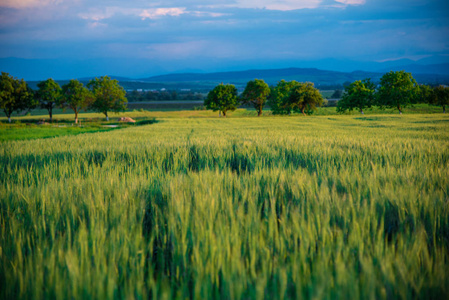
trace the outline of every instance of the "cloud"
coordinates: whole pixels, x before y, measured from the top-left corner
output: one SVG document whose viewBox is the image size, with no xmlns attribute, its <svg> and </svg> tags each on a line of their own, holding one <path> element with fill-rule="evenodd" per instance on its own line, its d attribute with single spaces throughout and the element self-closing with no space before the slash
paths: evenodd
<svg viewBox="0 0 449 300">
<path fill-rule="evenodd" d="M 0 7 L 6 7 L 10 8 L 21 9 L 37 7 L 46 6 L 52 4 L 58 4 L 62 2 L 62 0 L 0 0 Z"/>
<path fill-rule="evenodd" d="M 318 59 L 332 57 L 340 59 L 367 60 L 379 60 L 398 57 L 413 57 L 417 55 L 449 55 L 449 44 L 447 40 L 449 29 L 449 5 L 447 0 L 436 0 L 430 3 L 423 0 L 304 0 L 258 0 L 169 0 L 156 2 L 145 0 L 124 1 L 118 0 L 0 0 L 0 57 L 99 59 L 106 56 L 121 61 L 125 59 L 153 59 L 165 67 L 175 69 L 198 66 L 210 68 L 230 64 L 247 66 L 246 61 L 253 61 L 255 65 L 271 61 L 275 67 L 277 62 L 285 62 L 285 66 L 295 60 Z"/>
<path fill-rule="evenodd" d="M 255 9 L 262 9 L 282 11 L 286 11 L 302 9 L 309 8 L 317 8 L 323 0 L 300 0 L 302 1 L 294 0 L 234 0 L 232 4 L 227 3 L 211 4 L 200 5 L 197 7 L 218 8 L 232 8 Z"/>
<path fill-rule="evenodd" d="M 271 0 L 238 0 L 235 6 L 242 8 L 265 8 L 271 10 L 277 10 L 284 11 L 300 9 L 309 8 L 314 8 L 318 7 L 322 0 L 305 0 L 301 1 L 295 0 L 279 0 L 275 1 Z"/>
<path fill-rule="evenodd" d="M 92 9 L 89 11 L 78 14 L 79 17 L 83 19 L 89 20 L 98 21 L 105 19 L 107 19 L 113 16 L 119 11 L 121 11 L 121 9 L 117 7 L 108 7 L 104 9 Z"/>
<path fill-rule="evenodd" d="M 184 7 L 156 8 L 147 9 L 137 8 L 108 7 L 107 7 L 103 8 L 92 8 L 88 11 L 79 13 L 78 16 L 83 19 L 88 20 L 94 21 L 98 21 L 111 18 L 117 15 L 128 16 L 136 16 L 141 18 L 141 20 L 150 19 L 155 19 L 166 16 L 172 16 L 189 15 L 194 16 L 199 18 L 206 17 L 211 17 L 215 18 L 225 16 L 230 14 L 224 13 L 205 11 L 189 11 Z"/>
<path fill-rule="evenodd" d="M 366 0 L 334 0 L 337 2 L 347 5 L 362 5 L 366 3 Z"/>
<path fill-rule="evenodd" d="M 219 13 L 215 12 L 197 11 L 193 11 L 188 13 L 190 14 L 197 17 L 211 17 L 216 18 L 230 15 L 227 13 Z"/>
<path fill-rule="evenodd" d="M 174 7 L 170 8 L 165 8 L 145 9 L 139 16 L 143 19 L 141 20 L 150 19 L 154 19 L 158 17 L 165 16 L 179 16 L 186 13 L 186 8 L 182 7 Z"/>
<path fill-rule="evenodd" d="M 234 4 L 226 4 L 210 5 L 205 7 L 221 8 L 226 7 L 246 8 L 251 9 L 262 9 L 282 11 L 286 11 L 304 9 L 312 9 L 329 6 L 329 2 L 336 3 L 334 2 L 341 3 L 338 5 L 360 5 L 365 4 L 366 0 L 299 0 L 301 1 L 295 0 L 236 0 Z"/>
</svg>

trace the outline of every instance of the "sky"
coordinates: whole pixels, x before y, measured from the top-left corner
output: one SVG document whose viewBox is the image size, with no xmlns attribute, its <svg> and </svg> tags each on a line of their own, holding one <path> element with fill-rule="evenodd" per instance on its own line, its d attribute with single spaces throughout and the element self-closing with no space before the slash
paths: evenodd
<svg viewBox="0 0 449 300">
<path fill-rule="evenodd" d="M 449 62 L 449 0 L 428 1 L 418 0 L 224 0 L 209 1 L 201 0 L 134 1 L 110 0 L 0 0 L 0 69 L 17 73 L 12 75 L 36 79 L 44 76 L 69 77 L 111 74 L 136 78 L 166 73 L 191 71 L 202 72 L 270 68 L 323 66 L 326 61 L 331 69 L 360 62 L 386 62 L 404 59 L 434 63 Z"/>
</svg>

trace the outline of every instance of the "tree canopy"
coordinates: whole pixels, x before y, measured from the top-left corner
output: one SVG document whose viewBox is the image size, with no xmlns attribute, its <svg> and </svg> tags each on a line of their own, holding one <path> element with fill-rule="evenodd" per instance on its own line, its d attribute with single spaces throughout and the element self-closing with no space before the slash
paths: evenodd
<svg viewBox="0 0 449 300">
<path fill-rule="evenodd" d="M 207 109 L 211 109 L 214 111 L 220 111 L 225 118 L 227 115 L 227 111 L 234 111 L 237 107 L 239 103 L 239 100 L 237 96 L 237 90 L 234 85 L 229 84 L 225 85 L 221 84 L 215 87 L 214 89 L 209 92 L 207 97 L 204 102 Z"/>
<path fill-rule="evenodd" d="M 2 71 L 0 79 L 0 109 L 2 109 L 7 117 L 9 122 L 11 122 L 11 116 L 14 111 L 19 112 L 27 109 L 31 109 L 35 105 L 33 91 L 31 90 L 23 79 L 20 80 Z"/>
<path fill-rule="evenodd" d="M 445 107 L 449 105 L 449 87 L 443 86 L 441 85 L 434 88 L 433 93 L 434 96 L 431 99 L 430 104 L 432 104 L 442 106 L 444 114 L 446 111 Z"/>
<path fill-rule="evenodd" d="M 290 93 L 294 88 L 299 87 L 300 83 L 296 81 L 290 81 L 280 80 L 276 86 L 276 87 L 272 88 L 268 103 L 273 114 L 278 115 L 291 114 L 292 108 L 289 102 L 289 98 Z"/>
<path fill-rule="evenodd" d="M 306 115 L 306 109 L 308 113 L 316 109 L 316 107 L 322 106 L 324 101 L 321 94 L 318 89 L 315 88 L 313 83 L 309 82 L 301 83 L 296 87 L 292 89 L 288 98 L 288 102 L 294 111 L 300 111 L 304 115 Z"/>
<path fill-rule="evenodd" d="M 50 122 L 52 122 L 53 112 L 53 108 L 55 108 L 59 102 L 61 97 L 61 88 L 58 83 L 51 78 L 48 79 L 37 84 L 38 88 L 36 95 L 39 102 L 41 108 L 47 110 L 49 114 Z"/>
<path fill-rule="evenodd" d="M 422 103 L 431 103 L 433 102 L 434 94 L 434 89 L 431 87 L 427 85 L 419 85 L 419 91 L 417 97 L 417 102 Z"/>
<path fill-rule="evenodd" d="M 419 90 L 417 83 L 410 73 L 403 71 L 390 71 L 382 76 L 380 80 L 380 87 L 377 94 L 378 104 L 381 106 L 396 107 L 402 115 L 402 109 L 410 104 L 414 102 L 417 97 Z"/>
<path fill-rule="evenodd" d="M 242 102 L 243 104 L 251 103 L 258 112 L 258 116 L 262 116 L 262 111 L 265 104 L 270 93 L 270 89 L 268 85 L 262 80 L 256 79 L 248 82 L 244 91 L 241 96 Z"/>
<path fill-rule="evenodd" d="M 92 101 L 93 97 L 89 90 L 80 82 L 72 79 L 69 83 L 63 85 L 62 90 L 62 100 L 60 103 L 63 108 L 68 107 L 74 111 L 75 115 L 75 123 L 78 123 L 78 114 L 81 109 L 86 109 Z"/>
<path fill-rule="evenodd" d="M 108 113 L 109 111 L 118 112 L 126 110 L 127 104 L 126 93 L 124 89 L 119 85 L 117 80 L 112 80 L 108 75 L 88 81 L 90 82 L 87 85 L 91 91 L 94 97 L 94 101 L 92 102 L 90 106 L 93 110 L 104 114 L 109 121 Z"/>
<path fill-rule="evenodd" d="M 364 79 L 355 81 L 345 87 L 345 92 L 342 98 L 338 101 L 337 106 L 337 112 L 342 113 L 347 110 L 351 111 L 354 109 L 359 109 L 360 113 L 364 114 L 363 110 L 370 107 L 374 104 L 374 100 L 375 86 L 370 79 Z"/>
</svg>

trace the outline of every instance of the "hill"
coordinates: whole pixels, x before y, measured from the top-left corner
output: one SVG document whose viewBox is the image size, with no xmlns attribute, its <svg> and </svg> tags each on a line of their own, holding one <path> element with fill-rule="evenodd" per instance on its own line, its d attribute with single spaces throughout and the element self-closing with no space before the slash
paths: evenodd
<svg viewBox="0 0 449 300">
<path fill-rule="evenodd" d="M 347 82 L 369 78 L 376 82 L 380 80 L 381 76 L 386 72 L 369 72 L 363 71 L 343 72 L 324 70 L 313 68 L 288 68 L 284 69 L 270 69 L 252 70 L 228 72 L 202 73 L 192 73 L 170 74 L 156 76 L 140 79 L 140 81 L 145 82 L 185 83 L 189 82 L 193 85 L 201 83 L 217 84 L 221 82 L 234 84 L 237 86 L 245 85 L 247 81 L 252 80 L 255 78 L 263 79 L 269 84 L 275 84 L 282 79 L 287 80 L 307 81 L 314 82 L 317 86 L 336 85 L 341 85 Z M 413 76 L 420 83 L 429 84 L 449 83 L 449 75 L 445 74 L 427 74 L 414 72 Z"/>
<path fill-rule="evenodd" d="M 383 74 L 391 70 L 416 70 L 412 72 L 415 79 L 421 84 L 449 84 L 449 74 L 444 74 L 444 65 L 434 65 L 426 69 L 423 65 L 409 65 L 403 68 L 399 67 L 391 68 L 376 72 L 363 71 L 343 72 L 310 68 L 261 69 L 256 69 L 240 71 L 202 73 L 176 73 L 161 75 L 138 79 L 116 76 L 109 77 L 119 80 L 120 84 L 127 90 L 150 89 L 154 90 L 163 89 L 172 90 L 189 89 L 197 91 L 208 91 L 218 84 L 223 82 L 236 85 L 237 88 L 242 89 L 248 81 L 256 78 L 265 80 L 269 85 L 274 85 L 281 80 L 295 80 L 301 82 L 313 82 L 318 88 L 340 88 L 346 83 L 367 78 L 371 78 L 375 82 L 379 82 Z M 38 81 L 30 81 L 29 83 L 32 88 L 37 88 Z M 78 79 L 85 84 L 92 78 L 86 77 Z M 58 80 L 59 85 L 65 84 L 69 80 Z"/>
</svg>

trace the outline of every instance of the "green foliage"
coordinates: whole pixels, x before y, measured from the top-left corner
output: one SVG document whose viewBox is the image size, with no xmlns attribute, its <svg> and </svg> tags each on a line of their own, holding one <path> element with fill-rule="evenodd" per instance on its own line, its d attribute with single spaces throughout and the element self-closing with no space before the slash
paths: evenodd
<svg viewBox="0 0 449 300">
<path fill-rule="evenodd" d="M 375 85 L 368 79 L 361 80 L 363 81 L 357 80 L 350 84 L 345 87 L 345 92 L 341 100 L 338 101 L 337 106 L 337 112 L 342 113 L 348 110 L 351 111 L 357 108 L 363 115 L 363 109 L 370 108 L 374 103 Z"/>
<path fill-rule="evenodd" d="M 53 109 L 58 105 L 61 100 L 62 92 L 61 88 L 58 83 L 57 83 L 51 78 L 48 79 L 37 84 L 39 90 L 36 92 L 36 96 L 39 102 L 41 108 L 47 110 L 49 114 L 50 122 L 54 121 L 53 120 Z"/>
<path fill-rule="evenodd" d="M 446 299 L 449 292 L 449 179 L 447 172 L 449 165 L 447 116 L 439 115 L 409 115 L 331 116 L 308 118 L 232 118 L 218 122 L 211 118 L 167 118 L 162 122 L 107 132 L 25 141 L 0 142 L 0 241 L 0 299 L 172 299 Z"/>
<path fill-rule="evenodd" d="M 237 96 L 237 90 L 234 85 L 226 84 L 228 85 L 219 84 L 212 90 L 208 93 L 207 97 L 204 102 L 204 106 L 208 109 L 212 109 L 214 111 L 218 111 L 222 112 L 224 117 L 228 116 L 227 115 L 227 111 L 234 111 L 237 107 L 239 103 L 239 100 Z"/>
<path fill-rule="evenodd" d="M 86 109 L 92 103 L 93 99 L 93 95 L 82 83 L 77 80 L 72 80 L 68 83 L 62 86 L 62 96 L 61 107 L 68 107 L 74 111 L 75 115 L 75 123 L 78 123 L 78 115 L 81 109 Z"/>
<path fill-rule="evenodd" d="M 272 112 L 275 115 L 283 115 L 291 113 L 292 109 L 288 100 L 289 95 L 292 90 L 300 85 L 300 83 L 296 81 L 288 81 L 282 80 L 278 82 L 276 87 L 272 88 L 268 102 Z"/>
<path fill-rule="evenodd" d="M 378 104 L 381 106 L 394 107 L 398 109 L 400 113 L 402 113 L 402 109 L 410 104 L 415 102 L 419 94 L 419 88 L 417 83 L 410 73 L 403 71 L 391 71 L 382 76 L 380 82 L 380 87 L 377 93 Z"/>
<path fill-rule="evenodd" d="M 18 112 L 29 109 L 33 108 L 35 105 L 34 94 L 32 90 L 28 87 L 26 83 L 23 79 L 19 80 L 2 71 L 0 79 L 0 109 L 2 109 L 7 117 L 9 122 L 11 122 L 11 116 L 13 112 Z"/>
<path fill-rule="evenodd" d="M 116 112 L 125 111 L 127 102 L 125 89 L 119 85 L 117 80 L 113 80 L 107 76 L 102 77 L 93 79 L 87 85 L 91 91 L 94 97 L 94 101 L 91 103 L 90 107 L 95 111 L 102 113 L 106 116 L 107 120 L 109 120 L 108 113 L 110 111 Z"/>
<path fill-rule="evenodd" d="M 291 108 L 295 111 L 300 111 L 304 115 L 306 115 L 305 112 L 312 113 L 313 110 L 316 110 L 316 107 L 322 106 L 323 102 L 323 98 L 318 89 L 315 88 L 313 83 L 308 82 L 304 83 L 301 83 L 297 86 L 292 89 L 288 97 L 288 103 Z"/>
<path fill-rule="evenodd" d="M 433 102 L 434 92 L 433 88 L 427 85 L 419 85 L 419 87 L 417 95 L 416 94 L 417 103 L 431 103 Z"/>
<path fill-rule="evenodd" d="M 434 88 L 433 92 L 433 96 L 431 99 L 430 103 L 436 105 L 442 106 L 444 114 L 446 111 L 445 107 L 449 105 L 449 87 L 440 85 L 440 86 Z"/>
<path fill-rule="evenodd" d="M 300 83 L 296 81 L 292 81 L 288 82 L 283 80 L 278 83 L 278 85 L 272 90 L 269 103 L 273 114 L 289 114 L 293 111 L 300 112 L 305 115 L 306 113 L 311 114 L 318 106 L 322 106 L 324 101 L 322 96 L 318 89 L 315 88 L 313 83 L 308 82 L 304 83 Z"/>
<path fill-rule="evenodd" d="M 242 102 L 243 104 L 251 103 L 257 111 L 259 116 L 261 116 L 263 108 L 267 100 L 267 98 L 270 94 L 270 89 L 268 85 L 262 80 L 256 79 L 248 82 L 246 86 L 244 91 L 241 96 Z"/>
</svg>

